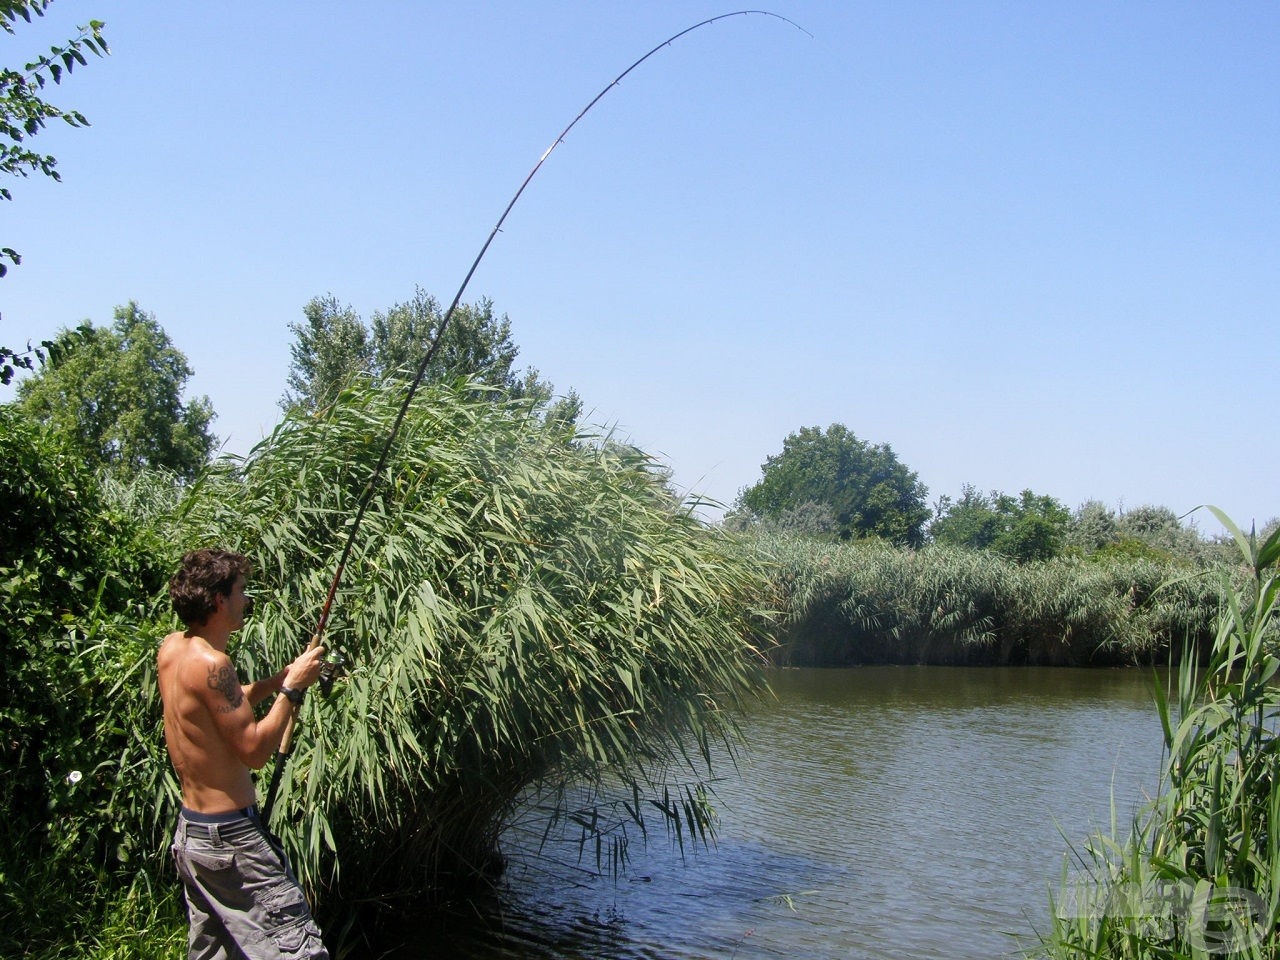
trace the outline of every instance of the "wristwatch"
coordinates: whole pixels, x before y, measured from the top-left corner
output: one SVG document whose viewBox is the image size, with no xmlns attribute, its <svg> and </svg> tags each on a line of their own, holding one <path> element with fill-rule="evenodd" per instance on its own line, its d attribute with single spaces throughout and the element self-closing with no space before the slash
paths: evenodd
<svg viewBox="0 0 1280 960">
<path fill-rule="evenodd" d="M 305 689 L 297 689 L 286 686 L 282 686 L 279 692 L 285 696 L 293 705 L 297 706 L 302 704 L 305 696 Z"/>
</svg>

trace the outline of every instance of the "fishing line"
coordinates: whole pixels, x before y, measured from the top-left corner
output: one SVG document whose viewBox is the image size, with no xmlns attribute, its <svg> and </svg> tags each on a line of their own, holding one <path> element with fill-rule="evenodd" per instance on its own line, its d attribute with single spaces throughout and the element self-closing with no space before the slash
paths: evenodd
<svg viewBox="0 0 1280 960">
<path fill-rule="evenodd" d="M 758 15 L 784 21 L 812 38 L 809 32 L 787 17 L 766 10 L 748 9 L 714 16 L 681 30 L 655 46 L 632 63 L 600 91 L 557 136 L 532 168 L 506 206 L 473 261 L 443 317 L 431 345 L 423 357 L 411 382 L 362 495 L 328 590 L 327 595 L 307 649 L 311 650 L 320 645 L 332 611 L 332 607 L 362 522 L 406 415 L 432 361 L 441 346 L 447 328 L 474 274 L 509 214 L 546 160 L 577 124 L 597 103 L 633 71 L 665 47 L 697 29 L 732 17 Z M 264 819 L 269 820 L 283 770 L 291 749 L 298 706 L 294 705 L 277 755 L 263 811 Z"/>
</svg>

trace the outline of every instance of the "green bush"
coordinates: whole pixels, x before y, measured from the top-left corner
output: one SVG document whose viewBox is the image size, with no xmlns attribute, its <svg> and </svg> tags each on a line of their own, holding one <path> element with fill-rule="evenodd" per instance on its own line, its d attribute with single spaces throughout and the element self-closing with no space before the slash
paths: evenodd
<svg viewBox="0 0 1280 960">
<path fill-rule="evenodd" d="M 1117 561 L 1149 560 L 1158 563 L 1171 564 L 1177 562 L 1176 556 L 1169 551 L 1152 545 L 1145 540 L 1129 537 L 1103 545 L 1087 555 L 1087 559 L 1096 563 L 1109 563 Z"/>
<path fill-rule="evenodd" d="M 0 498 L 9 535 L 0 544 L 0 768 L 0 809 L 6 826 L 0 841 L 0 955 L 16 955 L 44 942 L 52 946 L 87 936 L 88 918 L 99 905 L 85 892 L 114 885 L 142 865 L 154 868 L 154 832 L 138 826 L 154 819 L 154 809 L 131 784 L 139 763 L 153 754 L 146 745 L 154 738 L 153 691 L 140 682 L 139 664 L 153 657 L 157 621 L 151 601 L 164 584 L 167 559 L 149 531 L 105 502 L 99 480 L 58 437 L 8 406 L 0 406 Z"/>
</svg>

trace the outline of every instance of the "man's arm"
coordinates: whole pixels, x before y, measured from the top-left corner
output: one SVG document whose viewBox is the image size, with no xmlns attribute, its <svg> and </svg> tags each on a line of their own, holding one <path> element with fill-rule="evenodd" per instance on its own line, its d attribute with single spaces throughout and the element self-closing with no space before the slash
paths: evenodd
<svg viewBox="0 0 1280 960">
<path fill-rule="evenodd" d="M 261 679 L 247 685 L 242 685 L 242 691 L 251 706 L 255 706 L 268 697 L 279 692 L 284 683 L 288 668 L 286 667 L 273 676 Z"/>
<path fill-rule="evenodd" d="M 239 760 L 252 769 L 261 769 L 279 745 L 291 713 L 291 703 L 280 696 L 261 720 L 255 720 L 246 688 L 240 684 L 234 668 L 226 654 L 215 653 L 201 659 L 199 666 L 205 673 L 203 684 L 197 686 L 196 692 L 212 717 L 218 733 Z M 323 648 L 318 647 L 304 653 L 283 671 L 282 684 L 298 689 L 307 689 L 319 675 Z M 250 686 L 273 682 L 274 677 Z"/>
</svg>

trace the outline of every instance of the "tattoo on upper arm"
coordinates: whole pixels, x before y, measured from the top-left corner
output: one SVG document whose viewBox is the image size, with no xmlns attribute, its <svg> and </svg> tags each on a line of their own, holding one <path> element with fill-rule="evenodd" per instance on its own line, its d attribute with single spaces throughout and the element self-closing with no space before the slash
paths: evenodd
<svg viewBox="0 0 1280 960">
<path fill-rule="evenodd" d="M 244 699 L 243 690 L 233 667 L 229 663 L 216 668 L 209 668 L 208 683 L 209 688 L 221 692 L 227 701 L 227 706 L 218 706 L 217 711 L 227 713 L 232 712 L 240 706 Z"/>
</svg>

